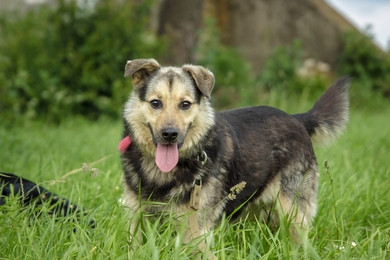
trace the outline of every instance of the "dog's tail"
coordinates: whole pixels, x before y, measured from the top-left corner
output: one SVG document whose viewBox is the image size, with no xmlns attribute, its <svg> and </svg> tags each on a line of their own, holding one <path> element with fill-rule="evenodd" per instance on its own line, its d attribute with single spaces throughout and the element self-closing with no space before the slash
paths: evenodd
<svg viewBox="0 0 390 260">
<path fill-rule="evenodd" d="M 311 110 L 305 113 L 292 115 L 302 123 L 314 142 L 321 144 L 326 144 L 334 140 L 344 129 L 348 121 L 349 115 L 348 117 L 349 104 L 348 91 L 350 84 L 350 77 L 343 77 L 336 81 L 316 102 Z"/>
</svg>

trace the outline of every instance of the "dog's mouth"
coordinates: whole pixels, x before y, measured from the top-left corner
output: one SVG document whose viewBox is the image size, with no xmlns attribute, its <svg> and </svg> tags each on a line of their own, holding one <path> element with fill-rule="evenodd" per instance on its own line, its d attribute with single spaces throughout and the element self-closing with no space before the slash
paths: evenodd
<svg viewBox="0 0 390 260">
<path fill-rule="evenodd" d="M 178 163 L 179 160 L 178 143 L 168 144 L 157 143 L 157 146 L 155 160 L 156 164 L 161 171 L 164 172 L 170 172 Z"/>
<path fill-rule="evenodd" d="M 166 173 L 171 171 L 178 163 L 179 159 L 179 149 L 183 144 L 183 140 L 179 136 L 177 129 L 170 129 L 166 128 L 164 132 L 166 134 L 165 138 L 163 133 L 156 136 L 153 131 L 151 126 L 149 125 L 150 130 L 152 134 L 153 143 L 156 147 L 155 162 L 158 167 L 161 171 Z"/>
</svg>

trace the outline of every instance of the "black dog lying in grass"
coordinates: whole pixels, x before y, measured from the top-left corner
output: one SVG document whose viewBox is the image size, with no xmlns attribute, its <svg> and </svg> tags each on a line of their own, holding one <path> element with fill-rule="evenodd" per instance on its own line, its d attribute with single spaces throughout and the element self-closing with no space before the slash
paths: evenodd
<svg viewBox="0 0 390 260">
<path fill-rule="evenodd" d="M 48 213 L 51 215 L 60 216 L 67 216 L 71 214 L 79 215 L 82 211 L 78 206 L 72 203 L 66 199 L 61 197 L 38 185 L 26 179 L 16 175 L 9 173 L 0 172 L 0 189 L 1 193 L 0 200 L 0 206 L 6 204 L 7 197 L 15 196 L 19 198 L 23 206 L 26 206 L 33 203 L 36 207 L 44 203 L 48 203 L 50 210 Z M 90 226 L 94 228 L 95 224 L 94 220 L 90 220 Z"/>
</svg>

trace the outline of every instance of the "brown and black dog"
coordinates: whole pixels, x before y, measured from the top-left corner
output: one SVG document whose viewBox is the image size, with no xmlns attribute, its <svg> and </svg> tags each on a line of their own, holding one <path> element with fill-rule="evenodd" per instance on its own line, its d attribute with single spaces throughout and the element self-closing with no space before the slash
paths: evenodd
<svg viewBox="0 0 390 260">
<path fill-rule="evenodd" d="M 249 107 L 215 113 L 211 105 L 210 97 L 214 84 L 214 76 L 210 71 L 200 66 L 186 65 L 180 67 L 162 67 L 155 59 L 141 59 L 128 62 L 125 68 L 125 77 L 131 77 L 134 88 L 125 106 L 123 114 L 124 126 L 124 139 L 131 140 L 131 144 L 123 149 L 121 158 L 123 163 L 125 190 L 125 203 L 135 217 L 139 211 L 152 213 L 162 211 L 169 211 L 183 217 L 195 211 L 195 229 L 189 228 L 187 237 L 203 234 L 214 227 L 224 214 L 234 218 L 247 211 L 257 216 L 263 211 L 275 209 L 279 215 L 291 218 L 290 233 L 296 240 L 301 233 L 297 230 L 307 231 L 316 213 L 316 201 L 319 172 L 311 140 L 325 142 L 336 138 L 344 129 L 348 119 L 348 98 L 349 78 L 340 78 L 323 94 L 310 111 L 300 114 L 290 115 L 278 109 L 266 106 Z M 135 233 L 137 221 L 133 219 L 130 232 Z M 194 196 L 197 196 L 194 207 Z"/>
</svg>

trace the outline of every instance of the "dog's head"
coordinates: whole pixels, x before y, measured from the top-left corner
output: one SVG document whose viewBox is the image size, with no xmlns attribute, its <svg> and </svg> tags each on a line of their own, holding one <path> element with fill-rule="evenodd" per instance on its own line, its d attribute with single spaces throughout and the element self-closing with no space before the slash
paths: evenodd
<svg viewBox="0 0 390 260">
<path fill-rule="evenodd" d="M 170 172 L 178 162 L 179 158 L 187 158 L 199 152 L 199 143 L 214 123 L 214 113 L 209 100 L 214 84 L 214 76 L 210 71 L 200 66 L 185 65 L 180 68 L 172 67 L 161 67 L 155 59 L 140 59 L 127 62 L 125 69 L 125 77 L 131 76 L 134 88 L 129 100 L 126 104 L 124 114 L 125 121 L 130 127 L 132 140 L 136 142 L 144 155 L 154 157 L 157 165 L 162 172 Z"/>
</svg>

